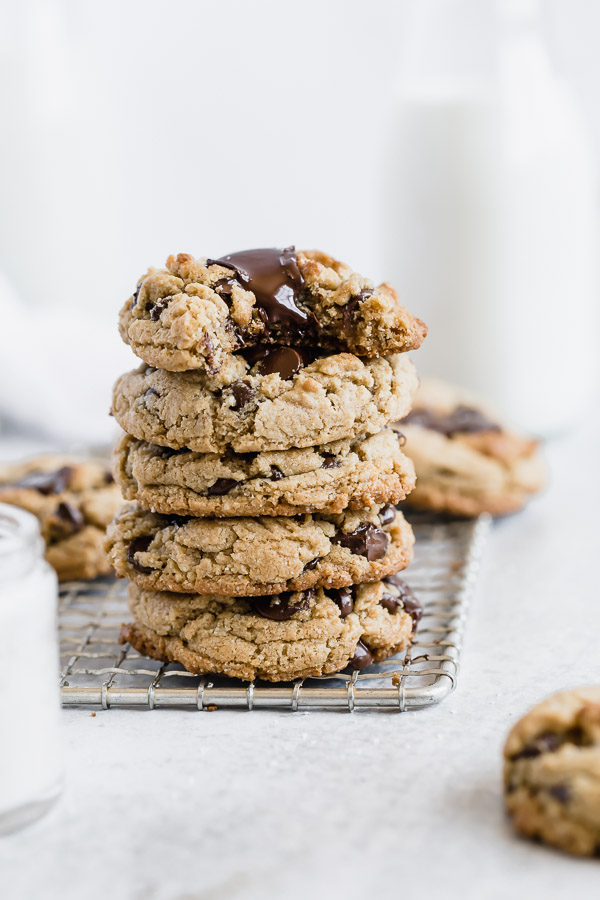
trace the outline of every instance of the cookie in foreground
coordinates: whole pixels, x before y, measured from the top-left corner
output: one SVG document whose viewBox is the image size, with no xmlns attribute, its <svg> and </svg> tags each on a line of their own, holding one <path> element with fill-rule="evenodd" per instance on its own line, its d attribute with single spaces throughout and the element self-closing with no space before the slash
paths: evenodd
<svg viewBox="0 0 600 900">
<path fill-rule="evenodd" d="M 25 509 L 37 516 L 46 546 L 46 558 L 56 571 L 61 581 L 91 578 L 109 573 L 111 568 L 102 546 L 106 529 L 122 502 L 120 489 L 114 482 L 107 462 L 62 455 L 44 455 L 19 463 L 0 465 L 0 501 Z"/>
<path fill-rule="evenodd" d="M 126 504 L 108 528 L 105 546 L 107 554 L 118 575 L 129 579 L 143 588 L 188 593 L 206 593 L 233 596 L 262 595 L 320 587 L 342 587 L 383 578 L 405 568 L 412 558 L 414 536 L 410 525 L 392 505 L 380 505 L 336 515 L 319 513 L 285 517 L 196 518 L 153 514 L 133 504 Z"/>
<path fill-rule="evenodd" d="M 516 829 L 526 836 L 539 839 L 574 855 L 589 856 L 600 854 L 600 685 L 557 693 L 530 710 L 511 730 L 504 749 L 504 779 L 506 807 Z"/>
<path fill-rule="evenodd" d="M 235 354 L 214 376 L 198 371 L 174 373 L 143 365 L 119 378 L 114 388 L 112 413 L 123 430 L 140 440 L 175 449 L 185 448 L 204 453 L 220 453 L 229 449 L 239 453 L 301 448 L 378 432 L 391 421 L 408 413 L 418 384 L 414 367 L 407 355 L 395 354 L 385 358 L 366 360 L 347 353 L 324 356 L 300 352 L 288 347 L 265 348 L 265 355 L 258 359 L 252 354 Z"/>
<path fill-rule="evenodd" d="M 136 501 L 143 507 L 158 513 L 213 517 L 250 516 L 284 516 L 321 511 L 339 513 L 346 509 L 359 509 L 382 503 L 396 504 L 406 496 L 415 485 L 414 466 L 400 449 L 398 437 L 393 430 L 383 430 L 379 434 L 363 439 L 348 439 L 308 448 L 245 454 L 225 453 L 201 454 L 186 450 L 174 451 L 124 435 L 115 450 L 114 473 L 126 499 Z"/>
<path fill-rule="evenodd" d="M 212 259 L 196 259 L 184 253 L 169 257 L 165 269 L 149 269 L 121 310 L 119 324 L 121 336 L 138 357 L 150 365 L 173 371 L 200 369 L 214 373 L 220 369 L 229 355 L 243 347 L 252 347 L 259 343 L 285 344 L 294 347 L 320 347 L 370 357 L 417 349 L 426 335 L 426 326 L 400 304 L 393 288 L 385 283 L 377 287 L 342 263 L 319 251 L 295 251 L 294 247 L 247 250 Z"/>
<path fill-rule="evenodd" d="M 166 662 L 178 662 L 191 672 L 221 674 L 250 681 L 256 678 L 274 682 L 336 673 L 349 666 L 360 671 L 403 650 L 410 644 L 423 610 L 407 584 L 395 575 L 387 580 L 334 590 L 320 588 L 265 597 L 235 598 L 210 595 L 176 594 L 144 590 L 135 585 L 130 586 L 130 606 L 135 622 L 122 627 L 121 643 L 129 642 L 138 652 Z"/>
<path fill-rule="evenodd" d="M 546 482 L 546 469 L 536 440 L 516 435 L 502 425 L 472 396 L 444 382 L 433 379 L 423 379 L 415 397 L 412 411 L 393 426 L 406 437 L 404 451 L 414 461 L 417 478 L 416 487 L 405 502 L 412 507 L 460 516 L 476 516 L 483 512 L 500 515 L 518 511 Z"/>
</svg>

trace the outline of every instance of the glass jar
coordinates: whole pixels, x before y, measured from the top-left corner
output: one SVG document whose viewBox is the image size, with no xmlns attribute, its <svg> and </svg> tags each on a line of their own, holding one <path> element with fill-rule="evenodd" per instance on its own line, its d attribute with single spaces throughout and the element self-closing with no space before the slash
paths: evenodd
<svg viewBox="0 0 600 900">
<path fill-rule="evenodd" d="M 57 575 L 44 559 L 44 546 L 37 519 L 29 513 L 16 507 L 0 503 L 0 830 L 0 834 L 10 832 L 29 824 L 47 811 L 59 795 L 62 784 L 62 747 L 58 682 Z"/>
</svg>

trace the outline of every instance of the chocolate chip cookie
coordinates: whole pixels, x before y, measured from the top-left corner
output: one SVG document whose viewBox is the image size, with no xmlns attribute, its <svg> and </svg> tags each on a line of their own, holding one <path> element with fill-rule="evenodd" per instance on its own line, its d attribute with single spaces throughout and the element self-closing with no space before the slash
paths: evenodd
<svg viewBox="0 0 600 900">
<path fill-rule="evenodd" d="M 271 343 L 310 348 L 314 346 L 370 357 L 419 348 L 426 334 L 426 326 L 399 304 L 394 288 L 386 284 L 377 287 L 342 263 L 318 251 L 296 252 L 293 247 L 241 251 L 214 259 L 195 259 L 187 253 L 169 257 L 165 269 L 149 269 L 121 310 L 120 333 L 136 354 L 148 364 L 173 371 L 201 369 L 213 374 L 220 369 L 229 355 L 243 347 Z"/>
<path fill-rule="evenodd" d="M 70 456 L 41 456 L 23 463 L 0 465 L 0 502 L 22 507 L 37 516 L 46 545 L 46 559 L 56 570 L 61 581 L 90 578 L 110 572 L 110 565 L 102 547 L 107 525 L 116 513 L 121 501 L 120 489 L 114 482 L 107 464 L 101 461 L 76 459 Z"/>
<path fill-rule="evenodd" d="M 584 856 L 600 855 L 600 687 L 595 686 L 562 692 L 554 695 L 535 707 L 518 722 L 509 734 L 504 751 L 505 762 L 504 775 L 506 806 L 517 830 L 530 837 L 535 837 L 575 855 Z"/>
<path fill-rule="evenodd" d="M 174 451 L 124 435 L 116 448 L 114 473 L 125 497 L 155 512 L 199 516 L 286 516 L 320 511 L 338 513 L 347 508 L 358 509 L 382 503 L 398 503 L 414 486 L 414 466 L 401 450 L 396 432 L 385 430 L 376 435 L 362 440 L 347 439 L 310 448 L 242 454 L 201 454 L 186 450 Z"/>
<path fill-rule="evenodd" d="M 283 681 L 338 672 L 348 666 L 361 670 L 404 649 L 410 642 L 421 613 L 421 607 L 406 584 L 396 577 L 387 582 L 380 581 L 337 590 L 322 588 L 262 597 L 234 597 L 156 592 L 130 585 L 130 607 L 136 621 L 122 628 L 121 641 L 128 642 L 141 653 L 166 662 L 179 662 L 193 673 L 219 673 L 247 680 Z"/>
<path fill-rule="evenodd" d="M 230 596 L 274 594 L 286 591 L 300 591 L 319 586 L 340 587 L 379 579 L 406 567 L 411 560 L 414 535 L 404 517 L 388 504 L 340 514 L 308 514 L 294 517 L 194 518 L 160 515 L 148 512 L 134 504 L 126 504 L 108 529 L 105 550 L 118 575 L 129 579 L 144 588 L 179 592 L 214 593 Z"/>
<path fill-rule="evenodd" d="M 123 429 L 135 438 L 175 449 L 187 448 L 203 453 L 220 453 L 229 449 L 239 453 L 307 447 L 362 435 L 375 434 L 390 421 L 409 412 L 417 382 L 414 368 L 407 356 L 398 354 L 375 360 L 362 360 L 349 353 L 319 358 L 294 372 L 274 370 L 267 373 L 256 363 L 240 355 L 232 356 L 216 376 L 209 376 L 201 372 L 173 373 L 144 366 L 120 377 L 114 388 L 113 414 Z M 273 353 L 280 356 L 284 348 L 279 348 Z M 284 349 L 298 357 L 297 351 Z"/>
<path fill-rule="evenodd" d="M 480 404 L 469 395 L 445 383 L 425 378 L 416 394 L 413 410 L 394 426 L 407 438 L 404 450 L 414 461 L 418 483 L 406 502 L 413 507 L 463 516 L 475 516 L 486 511 L 494 515 L 506 514 L 520 509 L 531 496 L 543 487 L 546 472 L 537 441 L 519 436 L 507 430 L 485 411 Z"/>
</svg>

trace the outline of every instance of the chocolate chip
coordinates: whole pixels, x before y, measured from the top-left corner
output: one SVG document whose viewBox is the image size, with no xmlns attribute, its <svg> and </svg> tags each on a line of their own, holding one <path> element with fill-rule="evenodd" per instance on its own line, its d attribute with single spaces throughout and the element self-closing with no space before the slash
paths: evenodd
<svg viewBox="0 0 600 900">
<path fill-rule="evenodd" d="M 563 740 L 558 734 L 551 732 L 545 732 L 540 735 L 523 748 L 520 752 L 512 757 L 513 760 L 524 758 L 535 758 L 547 752 L 554 752 L 563 744 Z"/>
<path fill-rule="evenodd" d="M 396 517 L 396 509 L 392 504 L 387 504 L 382 507 L 378 514 L 378 518 L 383 526 L 391 524 Z"/>
<path fill-rule="evenodd" d="M 303 571 L 308 571 L 313 569 L 317 566 L 321 559 L 321 557 L 316 557 L 305 564 Z"/>
<path fill-rule="evenodd" d="M 423 608 L 421 604 L 414 595 L 408 584 L 397 575 L 392 575 L 384 578 L 384 582 L 394 586 L 399 592 L 397 598 L 387 592 L 383 594 L 380 602 L 390 613 L 395 614 L 399 606 L 403 608 L 405 612 L 409 614 L 413 620 L 413 630 L 416 629 L 418 623 L 421 619 L 423 614 Z"/>
<path fill-rule="evenodd" d="M 271 470 L 270 481 L 277 481 L 285 477 L 283 473 L 278 467 L 272 465 Z"/>
<path fill-rule="evenodd" d="M 248 384 L 242 381 L 238 381 L 233 383 L 230 388 L 231 394 L 234 401 L 231 408 L 237 410 L 244 408 L 252 399 L 254 396 L 254 391 Z"/>
<path fill-rule="evenodd" d="M 293 592 L 287 592 L 273 596 L 253 597 L 247 598 L 257 613 L 266 618 L 277 621 L 283 621 L 291 618 L 296 612 L 307 609 L 310 601 L 314 596 L 314 590 L 308 590 L 296 595 L 297 599 L 292 603 Z"/>
<path fill-rule="evenodd" d="M 152 388 L 149 388 L 145 391 L 144 396 L 146 397 L 153 396 L 160 397 L 160 394 L 156 390 Z"/>
<path fill-rule="evenodd" d="M 354 605 L 354 598 L 352 590 L 349 588 L 343 588 L 333 593 L 332 598 L 338 606 L 340 610 L 340 617 L 343 619 L 347 617 L 353 611 Z"/>
<path fill-rule="evenodd" d="M 133 310 L 137 303 L 140 291 L 143 284 L 143 280 L 137 283 L 137 285 L 132 297 L 130 308 L 131 312 Z"/>
<path fill-rule="evenodd" d="M 342 323 L 344 331 L 347 331 L 351 329 L 355 315 L 361 302 L 356 298 L 351 298 L 344 306 L 342 310 Z"/>
<path fill-rule="evenodd" d="M 174 298 L 173 294 L 169 296 L 158 298 L 153 302 L 149 303 L 146 307 L 152 321 L 156 321 L 159 319 L 162 312 Z"/>
<path fill-rule="evenodd" d="M 207 490 L 207 496 L 221 496 L 226 494 L 239 483 L 234 479 L 222 478 L 218 478 L 211 487 Z"/>
<path fill-rule="evenodd" d="M 223 298 L 228 305 L 230 305 L 232 301 L 232 292 L 233 286 L 238 285 L 239 287 L 239 282 L 234 278 L 227 277 L 220 279 L 213 285 L 213 289 Z"/>
<path fill-rule="evenodd" d="M 368 561 L 374 561 L 382 558 L 385 556 L 389 542 L 389 537 L 385 532 L 369 523 L 364 523 L 350 533 L 339 533 L 335 536 L 334 541 L 358 555 L 366 556 Z"/>
<path fill-rule="evenodd" d="M 311 326 L 311 316 L 296 305 L 305 282 L 298 267 L 294 246 L 283 249 L 277 248 L 259 249 L 236 252 L 216 259 L 206 259 L 206 266 L 219 265 L 230 269 L 236 273 L 236 278 L 244 288 L 253 292 L 256 298 L 256 303 L 267 332 L 274 330 L 280 334 L 297 334 L 306 332 Z"/>
<path fill-rule="evenodd" d="M 153 539 L 152 536 L 143 535 L 133 539 L 130 543 L 127 552 L 127 559 L 132 567 L 142 574 L 151 574 L 153 570 L 152 568 L 143 566 L 136 561 L 135 556 L 138 552 L 146 552 Z"/>
<path fill-rule="evenodd" d="M 67 502 L 61 502 L 56 509 L 54 515 L 58 521 L 49 524 L 57 526 L 53 530 L 58 532 L 58 536 L 63 538 L 68 535 L 72 535 L 81 531 L 85 526 L 85 519 L 80 509 Z"/>
<path fill-rule="evenodd" d="M 104 475 L 104 479 L 106 484 L 108 485 L 113 484 L 115 480 L 113 475 L 110 471 L 106 471 Z"/>
<path fill-rule="evenodd" d="M 264 376 L 277 373 L 282 380 L 288 380 L 300 371 L 305 365 L 306 356 L 301 351 L 288 347 L 276 347 L 268 351 L 268 352 L 259 363 L 257 367 L 257 373 Z"/>
<path fill-rule="evenodd" d="M 336 468 L 340 466 L 340 459 L 333 454 L 323 454 L 323 462 L 321 467 L 326 469 L 331 468 Z"/>
<path fill-rule="evenodd" d="M 561 803 L 564 804 L 568 804 L 572 798 L 571 792 L 568 786 L 564 784 L 558 784 L 548 788 L 548 793 Z"/>
<path fill-rule="evenodd" d="M 65 466 L 53 472 L 32 472 L 13 484 L 14 487 L 33 489 L 44 495 L 59 494 L 66 490 L 71 476 L 73 472 L 73 467 L 69 466 Z"/>
<path fill-rule="evenodd" d="M 368 648 L 360 639 L 357 645 L 354 656 L 348 665 L 355 670 L 362 670 L 372 664 L 373 660 L 372 654 Z"/>
<path fill-rule="evenodd" d="M 417 408 L 411 411 L 405 418 L 401 420 L 403 424 L 415 425 L 435 431 L 448 437 L 461 433 L 475 433 L 487 431 L 501 431 L 500 427 L 475 408 L 459 405 L 451 412 L 446 414 L 426 408 Z"/>
</svg>

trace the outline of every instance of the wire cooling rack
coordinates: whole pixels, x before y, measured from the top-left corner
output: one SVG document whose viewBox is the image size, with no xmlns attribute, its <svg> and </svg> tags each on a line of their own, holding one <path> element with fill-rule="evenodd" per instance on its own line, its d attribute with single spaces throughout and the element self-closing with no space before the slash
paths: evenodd
<svg viewBox="0 0 600 900">
<path fill-rule="evenodd" d="M 61 668 L 60 688 L 64 707 L 141 707 L 149 709 L 176 707 L 210 711 L 228 706 L 246 709 L 273 708 L 296 710 L 312 708 L 376 709 L 385 708 L 401 711 L 430 706 L 444 699 L 456 686 L 463 631 L 490 522 L 486 515 L 474 521 L 435 521 L 419 518 L 412 520 L 416 536 L 415 557 L 405 576 L 424 608 L 416 639 L 408 650 L 362 672 L 305 679 L 285 684 L 249 683 L 218 676 L 194 676 L 176 664 L 165 664 L 143 657 L 127 645 L 117 643 L 121 622 L 131 619 L 126 600 L 127 583 L 108 578 L 67 584 L 62 588 L 59 609 Z"/>
</svg>

